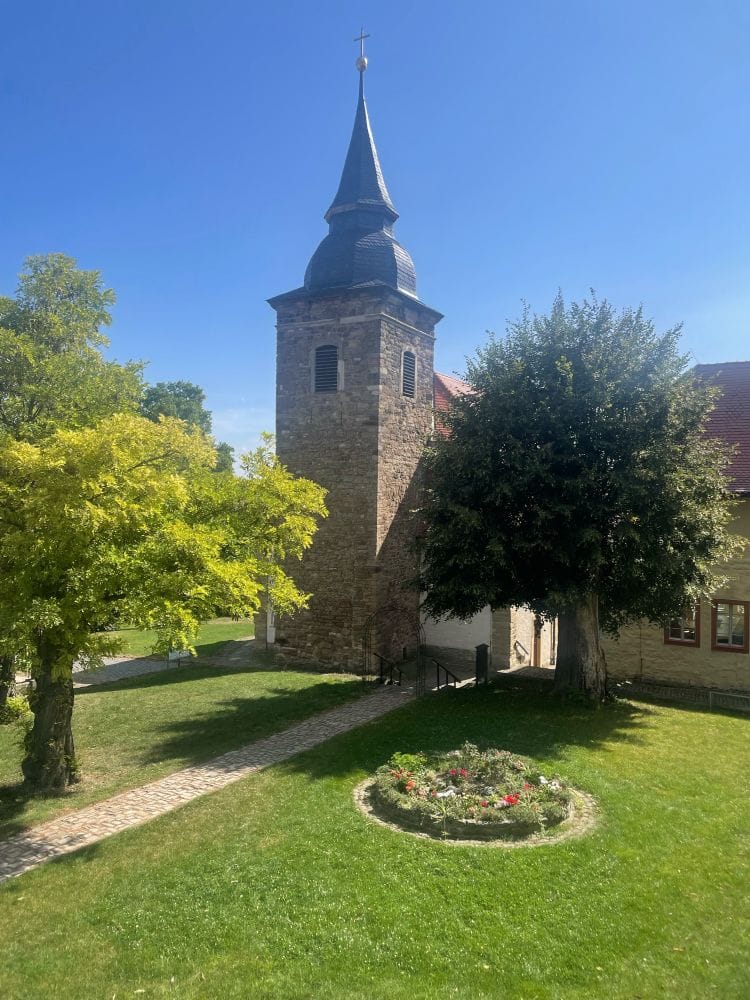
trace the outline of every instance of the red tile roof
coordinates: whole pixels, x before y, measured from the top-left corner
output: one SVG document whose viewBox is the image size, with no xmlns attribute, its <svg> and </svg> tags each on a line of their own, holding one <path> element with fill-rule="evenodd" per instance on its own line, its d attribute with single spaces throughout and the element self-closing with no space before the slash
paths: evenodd
<svg viewBox="0 0 750 1000">
<path fill-rule="evenodd" d="M 736 445 L 737 450 L 729 469 L 729 474 L 733 481 L 732 485 L 735 492 L 750 494 L 750 361 L 695 365 L 694 370 L 699 377 L 720 388 L 722 393 L 709 420 L 709 433 L 729 444 Z M 462 379 L 434 372 L 434 407 L 436 415 L 436 429 L 443 435 L 448 432 L 438 415 L 449 410 L 454 397 L 475 390 Z"/>
<path fill-rule="evenodd" d="M 709 433 L 727 443 L 738 447 L 729 469 L 733 491 L 740 493 L 750 493 L 750 361 L 695 365 L 694 370 L 699 377 L 720 388 L 722 393 L 709 420 Z"/>
<path fill-rule="evenodd" d="M 448 412 L 454 398 L 459 395 L 474 392 L 473 388 L 466 382 L 452 376 L 434 372 L 434 395 L 435 425 L 437 431 L 443 435 L 447 435 L 447 429 L 440 419 L 439 414 Z"/>
</svg>

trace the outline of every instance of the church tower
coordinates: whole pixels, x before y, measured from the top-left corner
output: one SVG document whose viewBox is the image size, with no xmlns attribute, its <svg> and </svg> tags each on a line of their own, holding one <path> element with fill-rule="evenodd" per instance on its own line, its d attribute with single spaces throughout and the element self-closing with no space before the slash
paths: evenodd
<svg viewBox="0 0 750 1000">
<path fill-rule="evenodd" d="M 362 52 L 358 61 L 359 93 L 353 130 L 336 197 L 324 217 L 330 229 L 308 263 L 303 287 L 268 300 L 277 314 L 276 430 L 278 456 L 292 473 L 315 480 L 327 489 L 328 513 L 302 563 L 289 568 L 302 590 L 312 594 L 309 609 L 278 621 L 266 637 L 283 656 L 358 669 L 363 662 L 363 643 L 390 659 L 400 659 L 404 649 L 412 652 L 419 631 L 419 593 L 407 585 L 417 571 L 413 542 L 416 527 L 411 513 L 418 502 L 420 460 L 433 426 L 434 327 L 442 315 L 418 301 L 413 261 L 392 233 L 398 216 L 386 187 L 372 134 L 363 88 L 367 61 Z M 258 639 L 264 639 L 265 618 L 258 630 Z"/>
</svg>

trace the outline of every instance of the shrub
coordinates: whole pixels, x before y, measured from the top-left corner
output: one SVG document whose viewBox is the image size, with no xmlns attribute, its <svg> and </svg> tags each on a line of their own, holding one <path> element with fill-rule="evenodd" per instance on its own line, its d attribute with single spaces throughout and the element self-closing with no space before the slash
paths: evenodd
<svg viewBox="0 0 750 1000">
<path fill-rule="evenodd" d="M 33 719 L 33 714 L 30 709 L 28 700 L 26 696 L 18 695 L 8 697 L 5 705 L 0 711 L 0 724 L 9 724 L 18 721 L 30 724 Z"/>
<path fill-rule="evenodd" d="M 525 836 L 560 823 L 570 815 L 572 795 L 565 782 L 557 776 L 546 777 L 535 762 L 503 750 L 491 749 L 482 751 L 467 742 L 462 748 L 443 755 L 395 754 L 386 765 L 378 769 L 370 794 L 371 805 L 378 814 L 406 828 L 423 830 L 448 836 L 478 839 Z"/>
</svg>

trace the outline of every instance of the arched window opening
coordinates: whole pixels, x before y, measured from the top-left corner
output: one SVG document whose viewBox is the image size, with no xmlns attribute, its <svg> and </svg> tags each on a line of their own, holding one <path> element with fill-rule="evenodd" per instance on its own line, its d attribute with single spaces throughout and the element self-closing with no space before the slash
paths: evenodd
<svg viewBox="0 0 750 1000">
<path fill-rule="evenodd" d="M 416 380 L 416 359 L 414 353 L 410 351 L 403 352 L 402 369 L 402 394 L 407 397 L 414 398 L 415 394 Z"/>
<path fill-rule="evenodd" d="M 338 347 L 334 345 L 323 345 L 315 349 L 314 390 L 317 393 L 338 392 Z"/>
</svg>

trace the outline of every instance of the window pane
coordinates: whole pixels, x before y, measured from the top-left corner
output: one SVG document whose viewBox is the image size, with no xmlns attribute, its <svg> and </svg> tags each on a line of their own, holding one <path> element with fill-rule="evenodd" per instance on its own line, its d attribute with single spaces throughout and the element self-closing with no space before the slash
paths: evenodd
<svg viewBox="0 0 750 1000">
<path fill-rule="evenodd" d="M 731 645 L 744 646 L 745 638 L 745 610 L 744 605 L 736 604 L 731 606 L 732 610 L 731 621 Z"/>
<path fill-rule="evenodd" d="M 677 640 L 681 640 L 683 636 L 682 619 L 675 619 L 670 622 L 669 631 L 669 638 Z"/>
<path fill-rule="evenodd" d="M 697 626 L 698 612 L 697 606 L 690 609 L 686 609 L 684 616 L 680 618 L 671 619 L 667 629 L 667 638 L 672 641 L 697 644 L 698 630 Z"/>
<path fill-rule="evenodd" d="M 723 603 L 718 603 L 716 610 L 716 640 L 717 644 L 730 645 L 730 605 Z"/>
</svg>

